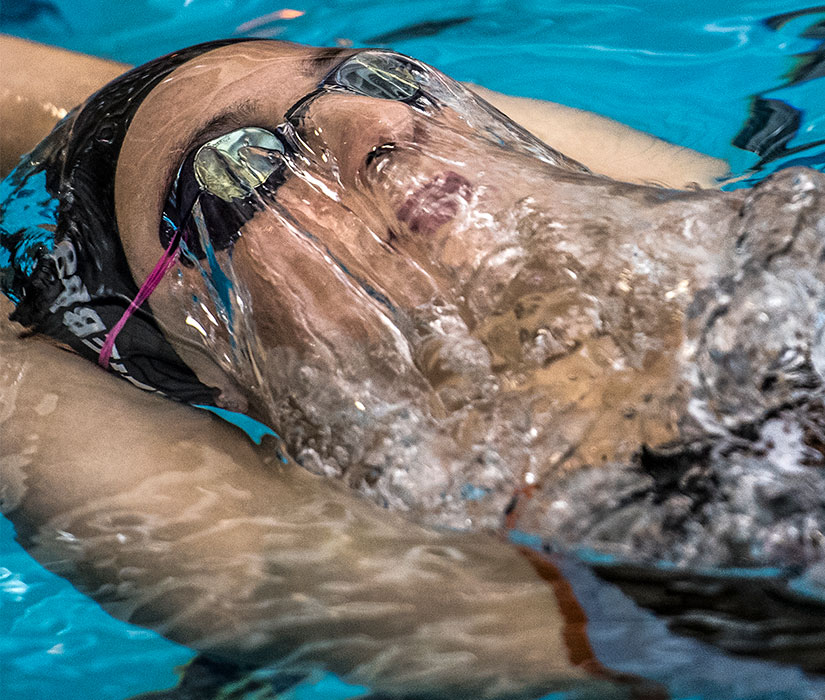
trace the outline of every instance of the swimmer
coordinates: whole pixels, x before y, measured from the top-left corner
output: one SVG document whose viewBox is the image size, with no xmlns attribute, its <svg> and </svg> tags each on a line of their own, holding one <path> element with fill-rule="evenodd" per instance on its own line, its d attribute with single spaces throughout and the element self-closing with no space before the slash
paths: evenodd
<svg viewBox="0 0 825 700">
<path fill-rule="evenodd" d="M 751 192 L 679 191 L 610 180 L 540 142 L 467 89 L 423 64 L 385 50 L 314 49 L 267 41 L 233 41 L 194 47 L 135 69 L 100 91 L 65 121 L 6 182 L 37 191 L 42 227 L 2 239 L 7 253 L 3 289 L 17 305 L 12 318 L 145 387 L 187 402 L 249 413 L 283 434 L 287 450 L 311 470 L 341 479 L 383 506 L 405 511 L 424 524 L 470 529 L 516 526 L 552 542 L 589 546 L 639 561 L 665 560 L 685 566 L 808 565 L 822 559 L 823 487 L 816 440 L 800 427 L 816 421 L 819 273 L 809 261 L 818 259 L 819 174 L 786 170 Z M 768 446 L 786 427 L 794 437 L 786 446 L 802 476 L 791 476 Z M 774 495 L 742 490 L 755 475 Z M 743 513 L 754 525 L 740 534 Z"/>
<path fill-rule="evenodd" d="M 419 528 L 297 468 L 279 463 L 267 444 L 257 450 L 229 426 L 202 413 L 142 392 L 35 338 L 19 338 L 14 324 L 1 324 L 0 337 L 0 503 L 30 554 L 96 599 L 115 616 L 150 627 L 220 663 L 274 664 L 286 675 L 321 666 L 380 692 L 431 692 L 431 697 L 528 697 L 573 683 L 603 696 L 618 681 L 657 696 L 650 685 L 633 678 L 615 679 L 594 660 L 574 601 L 565 595 L 563 606 L 545 580 L 552 567 L 544 567 L 544 579 L 508 545 L 493 537 L 445 534 Z M 74 64 L 75 55 L 10 39 L 14 55 L 31 65 L 45 53 L 56 72 Z M 37 138 L 38 122 L 29 112 L 15 133 Z M 105 72 L 107 64 L 81 58 L 80 68 Z M 0 296 L 0 317 L 8 317 L 14 306 Z M 43 103 L 14 101 L 37 114 Z M 53 101 L 44 111 L 45 120 L 58 109 Z M 9 158 L 14 143 L 6 140 L 2 154 Z M 3 124 L 18 124 L 8 111 Z M 348 627 L 343 635 L 334 620 Z"/>
<path fill-rule="evenodd" d="M 66 120 L 5 183 L 13 190 L 36 189 L 42 225 L 2 239 L 7 253 L 3 289 L 17 305 L 11 318 L 76 350 L 139 385 L 183 401 L 251 414 L 279 430 L 290 453 L 311 470 L 342 479 L 377 502 L 432 525 L 486 530 L 512 524 L 546 538 L 691 566 L 809 564 L 821 557 L 821 471 L 803 468 L 804 479 L 791 479 L 767 459 L 758 473 L 797 506 L 790 514 L 749 502 L 760 514 L 742 547 L 732 545 L 738 512 L 727 505 L 741 489 L 738 464 L 751 461 L 784 425 L 814 421 L 811 388 L 819 383 L 815 364 L 817 273 L 802 262 L 818 256 L 814 232 L 785 246 L 782 230 L 816 231 L 819 174 L 785 171 L 751 193 L 687 192 L 616 182 L 542 144 L 465 88 L 427 66 L 385 50 L 312 49 L 268 41 L 231 41 L 187 49 L 134 70 L 103 89 Z M 671 486 L 691 473 L 720 483 L 719 494 Z M 629 488 L 635 497 L 617 504 L 610 494 Z M 787 449 L 817 450 L 802 436 Z M 804 521 L 804 545 L 793 544 Z"/>
<path fill-rule="evenodd" d="M 317 51 L 272 42 L 243 42 L 192 50 L 141 69 L 105 90 L 64 123 L 11 182 L 34 184 L 39 176 L 62 171 L 74 200 L 57 217 L 54 247 L 14 246 L 4 288 L 17 303 L 14 316 L 137 382 L 177 398 L 247 411 L 273 424 L 305 467 L 342 479 L 371 498 L 429 524 L 488 529 L 514 525 L 552 541 L 590 545 L 640 561 L 666 559 L 686 566 L 816 562 L 822 556 L 813 532 L 822 524 L 819 475 L 801 463 L 791 479 L 768 439 L 817 415 L 808 393 L 817 375 L 811 306 L 777 293 L 816 253 L 817 174 L 786 172 L 753 193 L 679 192 L 607 180 L 538 142 L 464 89 L 426 66 L 385 51 Z M 791 510 L 768 507 L 747 533 L 733 516 L 754 517 L 752 499 L 778 496 Z M 758 468 L 774 494 L 736 492 Z M 787 446 L 816 460 L 816 442 L 802 434 Z M 723 301 L 738 294 L 753 317 L 736 318 Z M 804 274 L 804 296 L 817 298 L 818 278 Z M 149 299 L 138 313 L 128 311 L 141 288 Z M 791 229 L 803 232 L 784 246 L 771 241 Z M 798 325 L 771 332 L 776 317 Z M 799 336 L 799 347 L 785 348 L 784 338 Z M 49 217 L 51 196 L 39 208 Z M 735 368 L 737 384 L 724 380 Z"/>
</svg>

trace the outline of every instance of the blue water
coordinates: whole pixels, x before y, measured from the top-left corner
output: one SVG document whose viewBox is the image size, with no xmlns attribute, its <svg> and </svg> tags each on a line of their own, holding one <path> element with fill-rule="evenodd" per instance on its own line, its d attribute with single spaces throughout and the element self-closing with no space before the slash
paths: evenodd
<svg viewBox="0 0 825 700">
<path fill-rule="evenodd" d="M 290 0 L 289 6 L 264 0 L 0 0 L 0 27 L 2 31 L 134 64 L 188 44 L 229 36 L 264 36 L 320 45 L 385 45 L 425 60 L 457 78 L 513 94 L 553 100 L 604 114 L 666 139 L 726 159 L 737 176 L 760 164 L 751 181 L 787 164 L 800 163 L 825 168 L 825 98 L 821 77 L 825 67 L 825 10 L 767 23 L 768 18 L 806 8 L 799 0 L 660 1 L 581 2 L 538 0 L 485 0 L 396 2 L 391 0 Z M 43 570 L 15 543 L 12 525 L 0 518 L 0 696 L 5 698 L 65 700 L 118 700 L 176 683 L 176 667 L 192 658 L 192 652 L 144 630 L 113 620 L 63 580 Z M 637 608 L 615 588 L 598 582 L 585 568 L 570 561 L 564 570 L 590 619 L 589 636 L 599 659 L 612 668 L 653 678 L 667 685 L 674 698 L 790 700 L 825 698 L 825 682 L 810 679 L 796 669 L 758 661 L 731 658 L 707 645 L 670 634 L 656 617 Z M 788 137 L 748 148 L 742 137 L 755 96 L 791 115 Z M 282 696 L 293 700 L 315 700 L 358 696 L 362 691 L 328 676 L 312 679 Z M 276 18 L 272 13 L 288 8 L 293 19 Z"/>
</svg>

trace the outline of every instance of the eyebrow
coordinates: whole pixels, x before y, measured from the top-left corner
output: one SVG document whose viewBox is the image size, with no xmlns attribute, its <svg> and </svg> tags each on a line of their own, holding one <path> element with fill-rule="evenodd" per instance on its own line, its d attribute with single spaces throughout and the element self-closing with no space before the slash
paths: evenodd
<svg viewBox="0 0 825 700">
<path fill-rule="evenodd" d="M 248 99 L 231 104 L 213 116 L 197 129 L 187 140 L 183 148 L 183 153 L 188 154 L 196 147 L 231 130 L 251 125 L 251 121 L 256 111 L 257 103 Z M 311 56 L 301 61 L 300 66 L 301 71 L 311 77 L 315 77 L 319 72 L 324 74 L 330 71 L 343 60 L 345 54 L 349 49 L 338 47 L 324 47 L 316 49 Z"/>
<path fill-rule="evenodd" d="M 221 135 L 228 131 L 250 125 L 250 121 L 256 111 L 256 103 L 251 100 L 244 100 L 230 105 L 213 116 L 198 128 L 187 140 L 183 150 L 186 154 L 193 148 Z"/>
<path fill-rule="evenodd" d="M 244 100 L 229 106 L 212 117 L 199 128 L 187 141 L 184 151 L 188 153 L 192 148 L 220 135 L 228 130 L 250 126 L 249 122 L 256 110 L 256 103 L 252 100 Z M 349 49 L 338 47 L 323 47 L 318 49 L 309 57 L 303 60 L 300 65 L 301 70 L 311 77 L 316 76 L 319 72 L 324 73 L 329 71 L 342 60 L 343 56 Z"/>
</svg>

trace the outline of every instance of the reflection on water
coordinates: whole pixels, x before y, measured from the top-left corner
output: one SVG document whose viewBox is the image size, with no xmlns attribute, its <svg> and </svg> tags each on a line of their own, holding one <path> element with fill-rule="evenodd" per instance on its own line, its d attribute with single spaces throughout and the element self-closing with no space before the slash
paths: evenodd
<svg viewBox="0 0 825 700">
<path fill-rule="evenodd" d="M 782 167 L 804 166 L 822 169 L 825 162 L 825 137 L 822 132 L 823 106 L 820 87 L 814 82 L 825 75 L 825 8 L 811 7 L 782 13 L 765 19 L 764 25 L 784 38 L 800 38 L 809 42 L 794 57 L 792 67 L 787 71 L 781 84 L 772 86 L 753 97 L 748 120 L 732 142 L 737 147 L 754 153 L 760 157 L 748 179 L 740 183 L 752 185 Z"/>
</svg>

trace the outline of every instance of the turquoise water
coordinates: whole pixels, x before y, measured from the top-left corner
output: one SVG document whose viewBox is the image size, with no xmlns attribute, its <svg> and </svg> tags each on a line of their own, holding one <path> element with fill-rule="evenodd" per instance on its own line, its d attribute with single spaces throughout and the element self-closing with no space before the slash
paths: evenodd
<svg viewBox="0 0 825 700">
<path fill-rule="evenodd" d="M 820 75 L 825 73 L 825 10 L 784 18 L 776 16 L 805 9 L 799 1 L 692 3 L 675 0 L 652 2 L 544 2 L 532 0 L 397 3 L 386 0 L 291 1 L 287 6 L 261 0 L 132 0 L 118 4 L 101 0 L 1 1 L 0 24 L 2 31 L 134 64 L 188 44 L 226 36 L 264 36 L 320 45 L 385 45 L 425 60 L 457 78 L 513 94 L 543 98 L 599 112 L 669 140 L 729 160 L 734 174 L 745 174 L 762 160 L 754 179 L 792 162 L 825 167 L 825 93 Z M 15 544 L 11 524 L 0 519 L 0 689 L 3 697 L 63 700 L 118 700 L 175 683 L 175 667 L 191 659 L 193 653 L 142 629 L 113 620 L 64 581 L 39 567 Z M 591 621 L 588 634 L 600 660 L 612 668 L 653 678 L 667 685 L 674 698 L 794 700 L 825 697 L 825 684 L 789 667 L 729 657 L 709 646 L 670 634 L 656 617 L 637 608 L 614 587 L 600 583 L 582 567 L 570 561 L 565 571 Z M 362 692 L 326 677 L 311 679 L 282 697 L 298 700 L 351 697 Z M 755 105 L 774 111 L 774 120 L 752 118 Z"/>
</svg>

